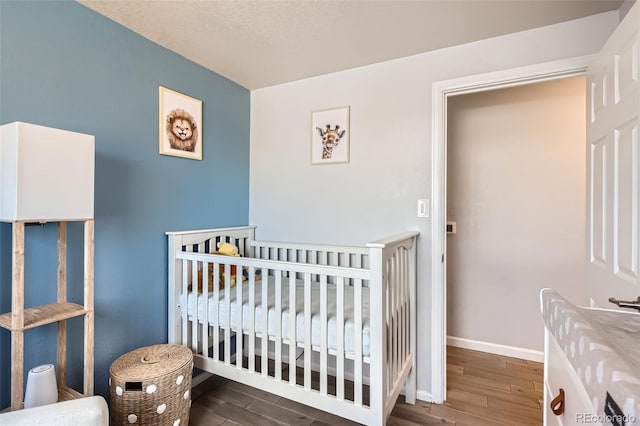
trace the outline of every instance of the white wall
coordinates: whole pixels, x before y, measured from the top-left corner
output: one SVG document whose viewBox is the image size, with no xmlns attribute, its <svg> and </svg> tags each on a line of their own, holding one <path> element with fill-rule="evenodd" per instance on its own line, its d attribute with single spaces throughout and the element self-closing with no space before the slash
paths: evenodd
<svg viewBox="0 0 640 426">
<path fill-rule="evenodd" d="M 430 390 L 430 287 L 431 259 L 430 219 L 416 218 L 416 199 L 430 197 L 431 178 L 431 84 L 437 81 L 590 54 L 598 51 L 619 20 L 616 11 L 592 17 L 364 67 L 257 90 L 251 92 L 250 205 L 250 222 L 258 226 L 257 237 L 263 239 L 358 244 L 406 229 L 419 230 L 418 301 L 418 387 L 422 398 L 428 398 Z M 310 165 L 311 111 L 344 106 L 351 105 L 351 163 L 336 165 Z M 330 52 L 317 52 L 330 58 Z"/>
<path fill-rule="evenodd" d="M 457 222 L 457 232 L 447 236 L 447 324 L 449 336 L 487 343 L 485 350 L 491 351 L 493 344 L 543 351 L 543 322 L 539 311 L 538 295 L 541 288 L 552 287 L 575 303 L 586 305 L 585 276 L 585 198 L 586 156 L 585 141 L 586 81 L 583 76 L 469 95 L 451 97 L 448 102 L 447 181 L 447 220 Z"/>
</svg>

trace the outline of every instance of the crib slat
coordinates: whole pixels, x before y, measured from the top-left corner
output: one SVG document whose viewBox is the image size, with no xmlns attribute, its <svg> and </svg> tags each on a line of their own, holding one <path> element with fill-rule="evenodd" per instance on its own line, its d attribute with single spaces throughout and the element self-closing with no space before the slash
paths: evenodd
<svg viewBox="0 0 640 426">
<path fill-rule="evenodd" d="M 236 358 L 236 366 L 238 369 L 242 369 L 243 355 L 243 291 L 243 275 L 241 266 L 236 266 L 236 352 L 235 350 Z"/>
<path fill-rule="evenodd" d="M 224 331 L 224 361 L 225 365 L 230 365 L 231 351 L 231 290 L 231 264 L 224 264 L 224 282 L 225 286 L 224 291 L 225 315 L 226 317 Z"/>
<path fill-rule="evenodd" d="M 328 337 L 327 328 L 327 282 L 327 276 L 322 274 L 320 282 L 320 361 L 320 394 L 327 395 L 327 348 L 328 350 L 327 341 Z"/>
<path fill-rule="evenodd" d="M 296 334 L 297 312 L 296 289 L 296 279 L 295 274 L 291 273 L 289 277 L 289 381 L 290 385 L 295 386 L 296 384 L 296 358 L 297 338 Z"/>
<path fill-rule="evenodd" d="M 383 281 L 386 281 L 385 289 L 386 295 L 386 314 L 387 320 L 386 324 L 387 334 L 387 346 L 384 348 L 387 353 L 387 363 L 384 368 L 385 382 L 388 386 L 393 366 L 393 356 L 389 349 L 392 344 L 393 328 L 392 299 L 393 293 L 390 287 L 390 282 L 389 277 L 392 272 L 390 263 L 388 260 L 382 265 L 386 272 L 383 277 Z M 383 390 L 385 393 L 389 390 L 386 385 Z"/>
<path fill-rule="evenodd" d="M 189 301 L 187 297 L 181 310 L 182 324 L 182 344 L 188 346 L 189 346 L 188 337 L 188 313 Z M 188 266 L 190 261 L 182 259 L 182 294 L 187 295 L 187 287 L 189 267 Z M 197 309 L 197 293 L 196 295 L 196 311 Z"/>
<path fill-rule="evenodd" d="M 364 255 L 354 254 L 354 258 L 351 264 L 351 268 L 352 267 L 360 269 L 364 267 L 363 264 L 363 259 Z"/>
<path fill-rule="evenodd" d="M 388 293 L 387 304 L 389 311 L 389 332 L 388 337 L 389 341 L 388 352 L 388 367 L 386 368 L 387 380 L 387 387 L 392 380 L 395 361 L 395 353 L 393 345 L 393 341 L 395 333 L 395 325 L 394 323 L 395 319 L 393 306 L 395 297 L 393 285 L 393 264 L 393 260 L 389 259 L 387 262 L 387 273 L 386 277 L 387 281 L 387 291 Z M 388 393 L 388 388 L 384 390 Z"/>
<path fill-rule="evenodd" d="M 336 303 L 337 311 L 336 315 L 337 333 L 336 338 L 337 340 L 336 345 L 337 349 L 336 356 L 336 398 L 341 401 L 344 400 L 344 323 L 344 277 L 338 277 L 336 291 Z"/>
<path fill-rule="evenodd" d="M 354 348 L 355 352 L 354 367 L 354 405 L 361 406 L 363 401 L 362 394 L 363 355 L 362 346 L 362 326 L 363 322 L 362 313 L 362 290 L 363 288 L 361 279 L 354 279 L 354 319 L 355 333 Z"/>
<path fill-rule="evenodd" d="M 324 251 L 318 251 L 317 262 L 318 264 L 323 265 L 329 265 L 329 256 L 328 252 Z M 320 280 L 320 275 L 317 275 L 316 278 L 317 282 L 321 281 Z"/>
<path fill-rule="evenodd" d="M 197 299 L 198 295 L 197 292 L 198 264 L 201 262 L 197 262 L 193 261 L 192 264 L 192 289 L 196 295 L 196 302 L 194 311 L 192 315 L 191 328 L 191 347 L 193 352 L 197 354 L 198 352 L 198 308 Z"/>
<path fill-rule="evenodd" d="M 255 309 L 256 305 L 255 298 L 255 274 L 249 274 L 249 313 L 248 346 L 248 368 L 250 372 L 255 372 L 255 324 Z M 266 275 L 263 275 L 262 279 L 266 279 Z M 265 274 L 265 270 L 261 273 Z"/>
<path fill-rule="evenodd" d="M 208 289 L 209 285 L 209 278 L 208 269 L 210 264 L 204 261 L 202 266 L 203 270 L 208 272 L 206 273 L 203 272 L 202 287 L 203 291 L 202 295 L 203 305 L 202 332 L 202 338 L 201 342 L 202 350 L 202 356 L 208 357 L 209 328 L 209 316 L 208 301 L 209 293 Z"/>
<path fill-rule="evenodd" d="M 404 360 L 403 350 L 404 338 L 404 319 L 403 315 L 404 295 L 404 256 L 403 251 L 399 249 L 398 254 L 398 282 L 395 284 L 398 288 L 398 304 L 397 308 L 398 326 L 398 345 L 397 349 L 399 368 L 398 373 L 400 373 Z"/>
<path fill-rule="evenodd" d="M 404 361 L 403 350 L 403 337 L 404 330 L 403 307 L 404 302 L 403 291 L 404 283 L 403 279 L 404 275 L 404 268 L 403 264 L 404 258 L 403 251 L 399 248 L 397 253 L 398 261 L 398 267 L 397 282 L 394 284 L 397 286 L 398 300 L 397 306 L 398 330 L 398 339 L 396 351 L 397 351 L 398 363 L 398 374 L 400 373 Z"/>
<path fill-rule="evenodd" d="M 411 335 L 412 331 L 411 314 L 411 305 L 412 301 L 411 288 L 411 282 L 412 278 L 411 271 L 411 252 L 407 249 L 406 256 L 406 277 L 405 288 L 406 294 L 405 305 L 406 327 L 406 342 L 405 357 L 409 357 L 411 354 Z"/>
<path fill-rule="evenodd" d="M 220 313 L 219 309 L 220 303 L 220 287 L 219 272 L 220 264 L 213 262 L 213 303 L 214 307 L 213 312 L 214 316 L 213 321 L 213 358 L 217 363 L 220 359 L 219 347 L 220 341 Z M 207 304 L 207 310 L 208 308 L 208 302 Z"/>
<path fill-rule="evenodd" d="M 394 271 L 393 256 L 387 260 L 388 273 L 387 274 L 388 303 L 390 320 L 389 323 L 389 353 L 387 375 L 387 379 L 386 381 L 388 385 L 392 383 L 392 379 L 395 373 L 395 353 L 394 349 L 395 341 L 395 311 L 394 306 L 395 300 L 394 277 L 395 269 Z"/>
<path fill-rule="evenodd" d="M 261 315 L 262 330 L 261 343 L 261 372 L 262 376 L 268 376 L 268 301 L 268 277 L 269 271 L 267 271 L 267 276 L 263 275 L 262 284 L 261 305 L 260 309 Z"/>
<path fill-rule="evenodd" d="M 407 308 L 408 290 L 407 286 L 409 280 L 407 267 L 409 263 L 408 251 L 403 249 L 403 253 L 402 270 L 403 271 L 402 278 L 402 324 L 403 324 L 402 331 L 402 361 L 406 360 L 408 353 L 408 335 L 407 337 L 408 329 L 408 321 Z"/>
<path fill-rule="evenodd" d="M 399 249 L 398 254 L 398 282 L 394 285 L 398 286 L 398 304 L 397 311 L 399 336 L 398 334 L 398 346 L 397 350 L 398 354 L 398 361 L 401 368 L 405 360 L 404 354 L 404 335 L 405 331 L 404 310 L 404 282 L 405 284 L 404 275 L 405 268 L 404 259 L 404 251 Z"/>
<path fill-rule="evenodd" d="M 305 328 L 304 341 L 304 388 L 308 390 L 311 389 L 311 357 L 312 353 L 311 342 L 312 331 L 311 304 L 311 273 L 304 273 L 304 324 Z"/>
<path fill-rule="evenodd" d="M 397 284 L 399 287 L 398 291 L 399 293 L 399 304 L 398 308 L 399 326 L 398 354 L 400 367 L 404 364 L 405 357 L 404 356 L 404 340 L 405 332 L 404 309 L 405 298 L 404 294 L 405 274 L 405 258 L 404 249 L 399 252 L 399 281 Z"/>
<path fill-rule="evenodd" d="M 399 333 L 398 310 L 399 273 L 398 266 L 398 258 L 397 252 L 392 256 L 393 274 L 392 276 L 393 282 L 391 282 L 393 294 L 394 292 L 392 313 L 394 318 L 393 325 L 393 330 L 392 351 L 393 361 L 392 378 L 388 381 L 389 385 L 394 383 L 399 371 L 398 341 Z"/>
<path fill-rule="evenodd" d="M 396 359 L 396 373 L 399 374 L 402 367 L 402 332 L 403 328 L 402 311 L 402 305 L 403 301 L 402 294 L 403 289 L 402 286 L 402 276 L 403 272 L 402 259 L 402 253 L 399 248 L 394 255 L 395 271 L 394 280 L 392 284 L 394 286 L 394 290 L 396 294 L 396 300 L 394 310 L 396 321 L 396 345 L 394 348 Z"/>
<path fill-rule="evenodd" d="M 282 360 L 282 290 L 281 286 L 282 274 L 282 270 L 275 271 L 275 305 L 276 321 L 275 328 L 276 326 L 275 339 L 275 378 L 278 382 L 281 380 Z"/>
</svg>

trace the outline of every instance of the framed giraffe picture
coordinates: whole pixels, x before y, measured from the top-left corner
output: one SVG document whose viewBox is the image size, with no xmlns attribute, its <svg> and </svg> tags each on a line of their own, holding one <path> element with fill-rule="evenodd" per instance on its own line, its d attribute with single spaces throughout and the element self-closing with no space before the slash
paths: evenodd
<svg viewBox="0 0 640 426">
<path fill-rule="evenodd" d="M 311 164 L 316 165 L 325 164 L 348 163 L 350 160 L 350 130 L 349 126 L 350 114 L 350 107 L 347 106 L 330 109 L 311 112 Z"/>
</svg>

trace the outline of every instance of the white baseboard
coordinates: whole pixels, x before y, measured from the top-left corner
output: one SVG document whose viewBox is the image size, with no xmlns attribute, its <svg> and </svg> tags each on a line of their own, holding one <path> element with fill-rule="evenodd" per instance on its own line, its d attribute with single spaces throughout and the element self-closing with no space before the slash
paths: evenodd
<svg viewBox="0 0 640 426">
<path fill-rule="evenodd" d="M 451 336 L 447 336 L 447 345 L 455 347 L 480 351 L 490 353 L 538 362 L 542 363 L 544 359 L 544 353 L 540 351 L 504 345 L 456 337 Z"/>
<path fill-rule="evenodd" d="M 433 402 L 433 398 L 431 393 L 427 391 L 423 390 L 417 390 L 416 394 L 416 398 L 419 400 L 427 402 Z"/>
</svg>

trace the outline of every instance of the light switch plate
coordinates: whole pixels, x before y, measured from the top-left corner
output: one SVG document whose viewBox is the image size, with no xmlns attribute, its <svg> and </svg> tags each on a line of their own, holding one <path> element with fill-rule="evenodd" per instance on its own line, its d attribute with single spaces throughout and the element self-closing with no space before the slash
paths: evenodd
<svg viewBox="0 0 640 426">
<path fill-rule="evenodd" d="M 428 218 L 429 216 L 429 199 L 419 199 L 417 203 L 417 216 L 420 217 Z"/>
</svg>

